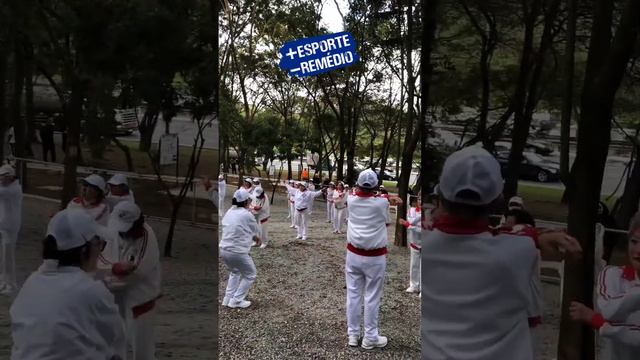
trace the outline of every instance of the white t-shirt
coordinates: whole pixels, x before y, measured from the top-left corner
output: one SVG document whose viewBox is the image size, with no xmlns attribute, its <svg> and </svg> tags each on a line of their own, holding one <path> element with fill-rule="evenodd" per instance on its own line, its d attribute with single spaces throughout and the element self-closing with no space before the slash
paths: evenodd
<svg viewBox="0 0 640 360">
<path fill-rule="evenodd" d="M 236 206 L 232 206 L 225 215 L 222 220 L 222 238 L 219 245 L 220 249 L 231 252 L 243 254 L 249 254 L 254 241 L 254 236 L 258 236 L 259 228 L 257 222 L 253 214 L 247 208 L 240 208 Z"/>
<path fill-rule="evenodd" d="M 252 211 L 256 217 L 256 219 L 260 222 L 269 218 L 270 216 L 270 205 L 268 197 L 265 193 L 263 198 L 257 198 L 253 199 L 251 204 L 252 208 L 257 207 L 261 207 L 261 209 Z"/>
<path fill-rule="evenodd" d="M 77 267 L 60 267 L 56 271 L 36 272 L 29 276 L 12 305 L 10 311 L 12 326 L 13 346 L 11 360 L 22 360 L 61 359 L 69 360 L 108 359 L 117 353 L 118 341 L 124 340 L 124 326 L 113 297 L 102 282 L 94 280 L 89 274 Z"/>
<path fill-rule="evenodd" d="M 9 240 L 15 242 L 22 223 L 22 207 L 23 195 L 21 186 L 18 180 L 14 180 L 12 183 L 6 186 L 0 185 L 0 231 L 7 233 Z"/>
<path fill-rule="evenodd" d="M 298 191 L 295 196 L 295 207 L 297 210 L 306 209 L 310 209 L 315 198 L 321 195 L 323 191 L 312 191 L 306 190 L 304 191 Z"/>
<path fill-rule="evenodd" d="M 421 219 L 422 213 L 420 208 L 412 207 L 408 211 L 407 216 L 407 220 L 410 224 L 407 230 L 407 235 L 409 243 L 416 247 L 420 249 L 422 244 L 421 239 L 421 232 L 422 228 L 421 223 Z M 389 199 L 383 198 L 387 200 Z"/>
<path fill-rule="evenodd" d="M 349 209 L 349 225 L 347 231 L 347 241 L 356 248 L 364 250 L 370 250 L 384 248 L 388 245 L 388 239 L 387 226 L 391 223 L 389 211 L 389 202 L 385 199 L 372 196 L 365 197 L 349 195 L 347 200 Z"/>
<path fill-rule="evenodd" d="M 433 231 L 428 232 L 423 240 L 422 257 L 422 354 L 429 354 L 428 360 L 487 360 L 506 359 L 533 360 L 533 350 L 528 319 L 528 310 L 535 297 L 531 290 L 531 281 L 536 271 L 537 250 L 534 239 L 511 234 L 493 234 L 489 231 L 488 222 L 473 224 L 463 222 L 446 215 L 441 215 L 435 222 Z"/>
<path fill-rule="evenodd" d="M 343 191 L 337 190 L 336 189 L 333 193 L 333 200 L 334 204 L 337 209 L 344 209 L 346 206 L 347 197 L 347 193 Z"/>
<path fill-rule="evenodd" d="M 606 266 L 599 275 L 597 289 L 597 307 L 606 323 L 599 328 L 599 333 L 602 338 L 608 340 L 604 350 L 608 355 L 607 359 L 618 360 L 636 360 L 640 351 L 640 280 L 635 270 L 630 266 L 621 267 L 617 266 Z"/>
</svg>

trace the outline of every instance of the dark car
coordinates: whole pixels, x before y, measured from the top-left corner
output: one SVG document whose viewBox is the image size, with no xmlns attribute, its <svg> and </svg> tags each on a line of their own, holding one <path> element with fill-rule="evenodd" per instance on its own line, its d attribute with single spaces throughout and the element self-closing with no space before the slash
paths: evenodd
<svg viewBox="0 0 640 360">
<path fill-rule="evenodd" d="M 560 177 L 559 165 L 543 158 L 535 153 L 527 152 L 523 154 L 523 159 L 519 171 L 519 178 L 526 180 L 534 180 L 540 182 L 558 181 Z M 503 176 L 505 175 L 508 163 L 508 154 L 500 153 L 496 157 L 500 164 Z"/>
</svg>

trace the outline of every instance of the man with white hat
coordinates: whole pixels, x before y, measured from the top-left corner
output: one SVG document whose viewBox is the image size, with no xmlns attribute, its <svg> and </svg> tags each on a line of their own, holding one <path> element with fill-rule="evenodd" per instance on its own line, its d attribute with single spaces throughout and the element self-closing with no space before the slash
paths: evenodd
<svg viewBox="0 0 640 360">
<path fill-rule="evenodd" d="M 85 178 L 81 182 L 81 187 L 80 196 L 75 198 L 67 205 L 67 209 L 82 209 L 94 219 L 99 225 L 106 226 L 108 223 L 110 209 L 105 200 L 105 189 L 106 185 L 104 179 L 100 176 L 96 174 L 92 174 Z"/>
<path fill-rule="evenodd" d="M 387 227 L 391 224 L 389 209 L 389 203 L 386 199 L 375 196 L 375 189 L 378 184 L 378 177 L 373 170 L 368 169 L 359 174 L 357 182 L 358 189 L 355 195 L 349 195 L 348 200 L 350 211 L 350 221 L 347 233 L 347 249 L 345 271 L 347 290 L 347 304 L 348 342 L 349 346 L 357 346 L 361 334 L 362 304 L 364 295 L 364 336 L 361 346 L 366 349 L 385 347 L 387 343 L 387 338 L 379 335 L 378 325 L 380 304 L 383 290 L 386 267 L 386 259 L 388 239 Z"/>
<path fill-rule="evenodd" d="M 334 201 L 333 197 L 335 190 L 335 183 L 331 182 L 330 182 L 327 189 L 326 194 L 327 219 L 327 223 L 332 223 L 333 219 L 334 219 Z"/>
<path fill-rule="evenodd" d="M 161 271 L 160 256 L 157 239 L 151 227 L 146 223 L 139 207 L 133 202 L 126 201 L 117 204 L 110 216 L 108 227 L 105 233 L 107 240 L 107 245 L 100 257 L 100 268 L 107 268 L 118 281 L 124 283 L 124 298 L 119 301 L 124 307 L 124 314 L 129 342 L 133 349 L 133 360 L 150 359 L 155 359 L 155 347 L 154 326 L 156 302 L 161 292 Z"/>
<path fill-rule="evenodd" d="M 257 187 L 254 191 L 254 197 L 252 200 L 251 208 L 252 212 L 255 216 L 260 229 L 259 234 L 262 243 L 260 247 L 262 249 L 266 248 L 268 244 L 268 231 L 267 227 L 270 216 L 270 206 L 269 199 L 262 187 Z"/>
<path fill-rule="evenodd" d="M 22 223 L 22 200 L 23 196 L 21 186 L 15 175 L 14 169 L 9 165 L 3 165 L 0 169 L 0 272 L 0 294 L 7 295 L 13 294 L 17 289 L 17 284 L 15 270 L 15 249 L 19 231 Z"/>
<path fill-rule="evenodd" d="M 307 190 L 307 185 L 303 182 L 299 182 L 299 190 L 295 196 L 295 205 L 298 218 L 298 230 L 296 239 L 306 241 L 307 239 L 308 223 L 312 205 L 315 198 L 320 196 L 323 194 L 323 190 L 315 191 L 314 192 Z"/>
<path fill-rule="evenodd" d="M 56 214 L 49 224 L 46 242 L 50 243 L 49 247 L 55 249 L 58 266 L 56 271 L 34 272 L 25 282 L 12 305 L 10 310 L 13 346 L 11 359 L 18 360 L 43 359 L 63 359 L 74 360 L 97 359 L 120 359 L 124 354 L 120 352 L 124 341 L 124 326 L 113 297 L 103 282 L 95 280 L 91 274 L 96 268 L 97 259 L 105 243 L 98 235 L 98 225 L 86 212 L 75 209 L 67 209 Z"/>
<path fill-rule="evenodd" d="M 438 186 L 440 195 L 439 203 L 445 212 L 435 219 L 432 231 L 427 234 L 422 247 L 422 354 L 428 354 L 424 359 L 470 359 L 483 360 L 506 359 L 533 360 L 533 352 L 527 310 L 536 298 L 530 286 L 531 280 L 538 271 L 536 264 L 538 253 L 536 245 L 542 250 L 546 248 L 564 248 L 569 253 L 579 253 L 580 247 L 576 240 L 561 232 L 553 233 L 538 233 L 533 231 L 492 233 L 489 227 L 489 215 L 492 203 L 500 199 L 503 187 L 500 165 L 490 153 L 480 147 L 469 147 L 451 154 L 445 161 Z"/>
<path fill-rule="evenodd" d="M 244 189 L 239 189 L 234 194 L 231 207 L 222 220 L 222 238 L 219 245 L 221 256 L 230 274 L 222 305 L 234 308 L 248 308 L 252 302 L 245 300 L 250 288 L 256 278 L 256 267 L 249 253 L 254 243 L 260 244 L 259 228 L 254 216 L 249 210 L 252 201 L 249 193 Z"/>
<path fill-rule="evenodd" d="M 128 181 L 127 177 L 122 174 L 116 174 L 111 177 L 107 183 L 108 187 L 108 194 L 105 199 L 107 204 L 112 211 L 118 203 L 125 201 L 135 202 L 133 191 L 129 188 Z"/>
<path fill-rule="evenodd" d="M 290 228 L 295 228 L 297 224 L 297 216 L 295 206 L 295 197 L 298 191 L 298 184 L 292 180 L 289 180 L 288 184 L 285 185 L 287 189 L 289 204 L 289 215 L 287 219 L 291 219 L 291 223 Z"/>
</svg>

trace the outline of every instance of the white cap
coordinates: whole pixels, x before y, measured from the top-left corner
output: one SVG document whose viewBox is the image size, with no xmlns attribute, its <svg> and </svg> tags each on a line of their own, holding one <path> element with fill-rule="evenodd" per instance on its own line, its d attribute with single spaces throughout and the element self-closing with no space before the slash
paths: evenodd
<svg viewBox="0 0 640 360">
<path fill-rule="evenodd" d="M 244 182 L 252 183 L 252 179 L 247 177 L 247 178 L 244 179 Z"/>
<path fill-rule="evenodd" d="M 106 185 L 104 180 L 101 176 L 94 174 L 93 174 L 83 179 L 83 181 L 98 188 L 102 191 L 104 192 L 105 190 Z"/>
<path fill-rule="evenodd" d="M 93 218 L 89 216 L 86 212 L 80 209 L 67 209 L 59 212 L 50 220 L 47 230 L 47 235 L 53 236 L 56 240 L 57 250 L 64 251 L 83 246 L 97 236 L 99 226 Z"/>
<path fill-rule="evenodd" d="M 446 160 L 440 178 L 439 185 L 439 189 L 444 199 L 452 202 L 473 205 L 487 205 L 499 197 L 503 189 L 503 180 L 499 163 L 490 153 L 483 149 L 478 147 L 468 147 L 450 155 Z M 459 196 L 460 192 L 465 190 L 474 192 L 478 195 L 478 199 L 470 199 Z"/>
<path fill-rule="evenodd" d="M 15 176 L 15 171 L 13 167 L 10 165 L 6 164 L 0 167 L 0 176 Z"/>
<path fill-rule="evenodd" d="M 360 188 L 368 189 L 372 189 L 376 187 L 378 184 L 378 177 L 376 173 L 372 170 L 368 169 L 361 172 L 358 177 L 357 184 Z"/>
<path fill-rule="evenodd" d="M 334 186 L 337 185 L 333 182 L 330 182 L 329 185 L 330 186 Z"/>
<path fill-rule="evenodd" d="M 248 191 L 244 189 L 241 188 L 241 189 L 236 190 L 233 197 L 237 202 L 243 202 L 249 199 L 250 197 L 250 195 Z"/>
<path fill-rule="evenodd" d="M 515 196 L 511 198 L 508 203 L 510 209 L 518 207 L 511 206 L 511 204 L 519 205 L 519 207 L 524 207 L 524 203 L 522 198 L 518 196 Z"/>
<path fill-rule="evenodd" d="M 110 178 L 108 182 L 108 184 L 113 185 L 127 185 L 128 187 L 128 181 L 126 176 L 122 174 L 116 174 Z"/>
<path fill-rule="evenodd" d="M 254 191 L 254 194 L 257 196 L 261 196 L 264 192 L 263 188 L 261 187 L 256 187 Z"/>
<path fill-rule="evenodd" d="M 307 184 L 304 182 L 299 182 L 298 185 L 301 186 L 305 186 L 303 187 L 307 188 Z"/>
<path fill-rule="evenodd" d="M 218 178 L 220 180 L 224 180 L 224 175 L 222 174 L 220 174 Z"/>
<path fill-rule="evenodd" d="M 258 184 L 260 183 L 260 179 L 256 177 L 257 178 L 253 178 L 253 180 L 254 184 Z"/>
<path fill-rule="evenodd" d="M 291 184 L 295 183 L 295 181 L 290 179 L 289 181 L 288 179 L 288 183 Z"/>
<path fill-rule="evenodd" d="M 130 201 L 124 201 L 117 204 L 114 208 L 109 218 L 109 228 L 110 228 L 120 233 L 125 233 L 129 231 L 133 225 L 135 221 L 139 219 L 141 215 L 141 211 L 139 207 L 134 203 Z"/>
</svg>

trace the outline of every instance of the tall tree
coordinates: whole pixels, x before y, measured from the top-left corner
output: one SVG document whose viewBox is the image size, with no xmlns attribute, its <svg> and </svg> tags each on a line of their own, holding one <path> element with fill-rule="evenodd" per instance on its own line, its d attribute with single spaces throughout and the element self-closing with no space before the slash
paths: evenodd
<svg viewBox="0 0 640 360">
<path fill-rule="evenodd" d="M 570 133 L 571 120 L 574 103 L 573 100 L 575 56 L 576 34 L 577 10 L 577 0 L 566 0 L 567 16 L 567 37 L 565 46 L 564 63 L 564 72 L 565 76 L 564 83 L 564 92 L 562 100 L 561 129 L 560 164 L 561 176 L 562 180 L 566 185 L 569 174 Z"/>
</svg>

